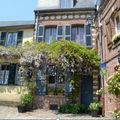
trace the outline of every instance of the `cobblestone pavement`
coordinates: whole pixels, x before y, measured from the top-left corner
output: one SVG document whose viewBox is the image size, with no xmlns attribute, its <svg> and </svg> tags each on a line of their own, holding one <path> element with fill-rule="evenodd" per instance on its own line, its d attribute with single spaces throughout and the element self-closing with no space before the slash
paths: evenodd
<svg viewBox="0 0 120 120">
<path fill-rule="evenodd" d="M 17 108 L 13 107 L 0 106 L 0 119 L 32 119 L 47 120 L 114 120 L 109 118 L 108 119 L 104 118 L 92 118 L 91 116 L 87 115 L 80 115 L 64 114 L 58 114 L 57 112 L 48 110 L 49 111 L 43 110 L 37 110 L 30 112 L 22 113 L 18 113 Z"/>
</svg>

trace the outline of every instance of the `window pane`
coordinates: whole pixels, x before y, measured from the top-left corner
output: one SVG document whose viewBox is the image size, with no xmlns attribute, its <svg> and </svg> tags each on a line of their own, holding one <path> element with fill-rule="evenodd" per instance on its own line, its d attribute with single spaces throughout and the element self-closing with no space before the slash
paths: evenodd
<svg viewBox="0 0 120 120">
<path fill-rule="evenodd" d="M 66 0 L 60 0 L 60 6 L 61 8 L 65 8 L 65 4 Z"/>
<path fill-rule="evenodd" d="M 63 26 L 58 26 L 58 35 L 63 35 Z"/>
<path fill-rule="evenodd" d="M 45 42 L 50 43 L 54 40 L 56 40 L 56 32 L 57 28 L 55 27 L 49 27 L 47 28 L 46 26 L 45 31 Z"/>
<path fill-rule="evenodd" d="M 55 84 L 55 76 L 49 76 L 49 84 Z"/>
<path fill-rule="evenodd" d="M 72 8 L 73 6 L 73 0 L 66 0 L 66 8 Z"/>
<path fill-rule="evenodd" d="M 84 26 L 72 26 L 72 32 L 71 35 L 72 33 L 71 37 L 73 37 L 71 39 L 76 42 L 82 44 L 84 44 Z"/>
<path fill-rule="evenodd" d="M 1 70 L 6 70 L 6 65 L 1 65 Z"/>
<path fill-rule="evenodd" d="M 86 36 L 86 45 L 88 46 L 92 46 L 92 43 L 91 36 Z"/>
<path fill-rule="evenodd" d="M 120 20 L 118 15 L 116 18 L 116 22 L 117 32 L 120 32 Z"/>
<path fill-rule="evenodd" d="M 64 34 L 69 35 L 71 34 L 70 31 L 71 31 L 70 26 L 66 26 L 66 32 L 65 30 L 66 33 Z"/>
<path fill-rule="evenodd" d="M 17 33 L 15 32 L 16 33 L 12 32 L 10 33 L 8 33 L 6 44 L 6 46 L 11 46 L 9 45 L 16 46 L 17 42 Z"/>
<path fill-rule="evenodd" d="M 73 7 L 73 0 L 60 0 L 60 7 L 63 8 L 69 8 Z"/>
<path fill-rule="evenodd" d="M 45 27 L 41 26 L 40 25 L 38 35 L 41 36 L 43 36 L 44 32 L 44 28 Z"/>
<path fill-rule="evenodd" d="M 119 20 L 119 15 L 118 17 L 117 15 L 116 20 L 117 25 L 118 25 L 120 21 Z"/>
</svg>

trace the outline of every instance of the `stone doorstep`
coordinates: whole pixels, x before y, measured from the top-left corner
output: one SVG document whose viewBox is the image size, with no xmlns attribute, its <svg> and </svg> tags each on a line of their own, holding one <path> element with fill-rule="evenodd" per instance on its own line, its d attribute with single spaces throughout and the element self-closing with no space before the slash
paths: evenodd
<svg viewBox="0 0 120 120">
<path fill-rule="evenodd" d="M 114 119 L 110 118 L 112 119 L 100 118 L 84 118 L 86 119 L 82 118 L 78 119 L 72 118 L 64 118 L 66 119 L 62 118 L 64 119 L 56 118 L 57 119 L 49 118 L 44 118 L 36 119 L 32 118 L 34 119 L 26 119 L 29 120 L 116 120 Z M 10 119 L 13 120 L 17 120 L 15 119 Z M 5 120 L 10 120 L 8 119 L 7 119 Z M 1 118 L 0 120 L 2 120 Z M 21 118 L 20 120 L 22 120 Z"/>
</svg>

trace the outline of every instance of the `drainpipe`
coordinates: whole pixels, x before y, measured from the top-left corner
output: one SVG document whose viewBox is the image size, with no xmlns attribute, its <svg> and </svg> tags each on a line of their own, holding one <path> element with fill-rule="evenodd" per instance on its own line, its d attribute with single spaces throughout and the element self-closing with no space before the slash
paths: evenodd
<svg viewBox="0 0 120 120">
<path fill-rule="evenodd" d="M 36 12 L 35 15 L 35 22 L 34 35 L 34 40 L 37 41 L 37 36 L 38 24 L 38 14 L 40 13 Z"/>
<path fill-rule="evenodd" d="M 98 10 L 98 20 L 99 28 L 98 26 L 99 30 L 99 43 L 98 41 L 99 47 L 99 54 L 101 58 L 101 63 L 103 63 L 103 46 L 102 35 L 103 37 L 102 25 L 100 21 L 100 15 Z M 102 99 L 103 106 L 102 109 L 102 116 L 105 116 L 105 96 L 103 95 L 101 99 Z M 101 86 L 103 89 L 104 91 L 104 85 L 105 87 L 104 80 L 105 80 L 104 76 L 101 75 Z"/>
</svg>

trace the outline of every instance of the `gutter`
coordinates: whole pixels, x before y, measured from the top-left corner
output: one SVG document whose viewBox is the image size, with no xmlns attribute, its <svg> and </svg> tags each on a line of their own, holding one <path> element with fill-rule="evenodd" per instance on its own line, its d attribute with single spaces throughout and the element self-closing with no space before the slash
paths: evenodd
<svg viewBox="0 0 120 120">
<path fill-rule="evenodd" d="M 69 8 L 65 9 L 67 8 L 63 9 L 58 8 L 56 9 L 49 9 L 41 10 L 37 9 L 39 10 L 34 10 L 35 13 L 39 12 L 40 13 L 45 13 L 58 12 L 65 12 L 78 11 L 91 11 L 89 12 L 93 11 L 97 10 L 96 9 L 92 7 L 93 8 Z"/>
</svg>

